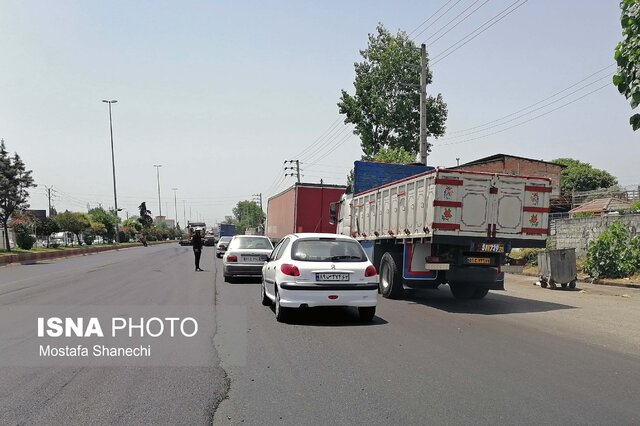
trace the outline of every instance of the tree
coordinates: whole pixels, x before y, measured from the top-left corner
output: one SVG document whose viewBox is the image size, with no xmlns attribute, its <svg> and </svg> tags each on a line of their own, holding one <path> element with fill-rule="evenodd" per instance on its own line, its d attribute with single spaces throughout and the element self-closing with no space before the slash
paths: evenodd
<svg viewBox="0 0 640 426">
<path fill-rule="evenodd" d="M 356 95 L 352 96 L 342 89 L 340 102 L 338 102 L 339 112 L 346 115 L 345 123 L 353 123 L 355 127 L 354 134 L 360 136 L 364 159 L 372 159 L 381 148 L 403 148 L 414 156 L 419 150 L 420 88 L 420 51 L 402 30 L 393 36 L 383 25 L 379 24 L 376 29 L 376 34 L 369 34 L 367 48 L 360 51 L 363 61 L 354 64 L 356 76 L 354 83 Z M 447 115 L 447 107 L 440 94 L 433 96 L 428 96 L 426 101 L 427 123 L 427 135 L 438 137 L 444 134 Z M 432 80 L 432 74 L 427 65 L 427 86 Z"/>
<path fill-rule="evenodd" d="M 153 223 L 153 219 L 151 215 L 151 211 L 147 209 L 146 204 L 146 202 L 142 202 L 138 208 L 140 213 L 140 218 L 139 216 L 138 220 L 142 225 L 145 228 L 150 227 Z"/>
<path fill-rule="evenodd" d="M 373 156 L 372 160 L 374 161 L 386 163 L 411 163 L 415 162 L 415 155 L 407 151 L 402 147 L 397 148 L 383 147 Z"/>
<path fill-rule="evenodd" d="M 18 210 L 28 208 L 29 188 L 36 187 L 31 176 L 32 172 L 27 170 L 25 165 L 17 153 L 12 156 L 9 155 L 5 147 L 4 140 L 0 140 L 0 222 L 2 222 L 7 250 L 11 251 L 8 234 L 8 222 L 10 217 Z"/>
<path fill-rule="evenodd" d="M 99 235 L 104 237 L 111 241 L 114 240 L 117 220 L 115 215 L 101 207 L 92 208 L 88 213 L 92 221 L 103 225 L 100 227 L 90 226 L 94 231 L 94 235 Z"/>
<path fill-rule="evenodd" d="M 590 164 L 581 162 L 577 160 L 568 158 L 560 158 L 552 161 L 554 163 L 566 166 L 561 173 L 561 192 L 568 193 L 574 191 L 587 191 L 610 187 L 617 184 L 617 179 L 606 171 L 594 168 Z"/>
<path fill-rule="evenodd" d="M 263 222 L 265 218 L 264 214 L 258 205 L 252 201 L 247 200 L 238 202 L 236 207 L 232 211 L 236 221 L 236 229 L 239 234 L 244 234 L 247 228 L 258 228 Z"/>
<path fill-rule="evenodd" d="M 613 77 L 613 82 L 617 87 L 620 93 L 624 95 L 630 102 L 631 108 L 635 110 L 640 103 L 640 0 L 623 0 L 620 2 L 621 12 L 621 20 L 622 32 L 624 39 L 616 46 L 614 57 L 618 65 L 617 73 Z M 631 116 L 629 121 L 634 131 L 640 129 L 640 113 L 636 113 Z"/>
<path fill-rule="evenodd" d="M 81 244 L 80 235 L 91 227 L 91 222 L 88 214 L 75 212 L 66 211 L 55 216 L 55 220 L 60 228 L 64 231 L 71 232 L 76 235 L 79 244 Z"/>
<path fill-rule="evenodd" d="M 42 220 L 38 221 L 36 229 L 37 230 L 36 235 L 41 238 L 46 238 L 47 242 L 47 246 L 49 246 L 49 238 L 52 233 L 55 233 L 61 231 L 56 221 L 49 217 L 47 217 Z"/>
</svg>

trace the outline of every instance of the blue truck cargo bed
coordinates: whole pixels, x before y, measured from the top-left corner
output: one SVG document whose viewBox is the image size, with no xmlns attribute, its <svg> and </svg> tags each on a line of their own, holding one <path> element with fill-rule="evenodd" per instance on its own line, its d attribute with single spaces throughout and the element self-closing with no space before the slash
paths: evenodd
<svg viewBox="0 0 640 426">
<path fill-rule="evenodd" d="M 353 193 L 357 194 L 382 185 L 428 171 L 434 170 L 434 167 L 410 164 L 409 165 L 401 164 L 373 162 L 359 161 L 354 161 L 354 170 Z"/>
</svg>

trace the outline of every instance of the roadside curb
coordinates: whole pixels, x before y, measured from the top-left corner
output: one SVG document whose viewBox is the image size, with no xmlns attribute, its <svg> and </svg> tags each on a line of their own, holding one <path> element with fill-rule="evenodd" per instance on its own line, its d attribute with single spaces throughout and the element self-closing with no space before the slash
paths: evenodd
<svg viewBox="0 0 640 426">
<path fill-rule="evenodd" d="M 115 251 L 137 247 L 141 247 L 142 245 L 138 243 L 126 243 L 128 244 L 116 247 L 87 247 L 60 251 L 58 252 L 44 252 L 26 253 L 12 254 L 0 257 L 0 267 L 21 264 L 32 264 L 42 260 L 47 260 L 89 255 L 107 251 Z M 172 243 L 176 241 L 155 241 L 147 243 L 150 245 L 154 245 Z"/>
<path fill-rule="evenodd" d="M 578 282 L 586 284 L 590 284 L 608 286 L 626 288 L 633 288 L 640 289 L 640 283 L 621 283 L 604 280 L 594 279 L 592 280 L 578 280 Z M 539 276 L 536 274 L 523 272 L 518 274 L 513 274 L 515 275 L 528 276 L 537 278 Z"/>
</svg>

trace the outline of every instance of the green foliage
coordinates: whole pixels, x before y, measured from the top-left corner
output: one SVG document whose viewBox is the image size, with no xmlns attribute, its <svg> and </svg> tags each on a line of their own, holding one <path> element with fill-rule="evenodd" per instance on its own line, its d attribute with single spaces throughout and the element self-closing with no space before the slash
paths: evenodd
<svg viewBox="0 0 640 426">
<path fill-rule="evenodd" d="M 617 74 L 613 76 L 613 84 L 616 85 L 620 93 L 624 95 L 629 101 L 632 109 L 635 110 L 640 104 L 640 0 L 623 0 L 620 2 L 621 14 L 621 23 L 623 39 L 616 47 L 614 57 L 618 65 Z M 640 129 L 640 114 L 636 113 L 631 116 L 629 121 L 634 131 Z"/>
<path fill-rule="evenodd" d="M 9 252 L 10 248 L 8 233 L 8 220 L 17 210 L 28 208 L 29 188 L 36 186 L 31 175 L 31 171 L 27 170 L 25 165 L 17 153 L 11 157 L 6 149 L 4 140 L 0 140 L 0 221 L 3 225 L 5 238 L 5 246 Z"/>
<path fill-rule="evenodd" d="M 393 148 L 388 146 L 384 146 L 373 156 L 372 160 L 374 161 L 386 163 L 411 163 L 415 162 L 415 154 L 410 153 L 403 147 Z"/>
<path fill-rule="evenodd" d="M 594 216 L 593 212 L 578 212 L 572 215 L 575 218 L 590 218 L 594 217 Z"/>
<path fill-rule="evenodd" d="M 589 244 L 584 269 L 591 276 L 597 278 L 622 278 L 627 277 L 640 270 L 640 237 L 636 236 L 632 236 L 628 229 L 621 223 L 616 221 L 594 241 Z"/>
<path fill-rule="evenodd" d="M 79 236 L 91 227 L 91 222 L 89 214 L 66 211 L 55 216 L 55 220 L 62 231 L 66 231 L 74 233 L 80 243 L 81 240 Z"/>
<path fill-rule="evenodd" d="M 354 82 L 355 92 L 353 96 L 342 90 L 338 105 L 340 113 L 346 116 L 345 123 L 353 123 L 355 127 L 354 133 L 360 136 L 364 159 L 371 159 L 382 147 L 403 148 L 414 156 L 419 151 L 420 67 L 420 52 L 414 42 L 410 40 L 405 32 L 399 32 L 394 36 L 380 23 L 374 34 L 369 34 L 367 48 L 360 51 L 363 61 L 354 64 L 356 77 Z M 447 115 L 447 107 L 440 94 L 433 96 L 428 96 L 426 102 L 428 135 L 438 137 L 444 134 Z M 427 85 L 432 82 L 432 74 L 427 65 Z"/>
<path fill-rule="evenodd" d="M 140 216 L 138 220 L 144 228 L 151 227 L 153 224 L 153 219 L 151 215 L 151 211 L 147 209 L 146 204 L 146 202 L 142 202 L 138 208 L 139 208 Z"/>
<path fill-rule="evenodd" d="M 258 205 L 252 201 L 246 200 L 238 202 L 236 207 L 233 210 L 233 214 L 236 221 L 236 229 L 239 234 L 243 234 L 247 228 L 258 228 L 263 222 L 265 218 L 264 214 Z"/>
<path fill-rule="evenodd" d="M 638 201 L 633 202 L 630 207 L 629 210 L 630 213 L 640 213 L 640 200 L 636 200 Z"/>
<path fill-rule="evenodd" d="M 117 220 L 115 215 L 101 207 L 91 209 L 88 213 L 91 220 L 91 230 L 94 236 L 97 235 L 104 237 L 110 241 L 114 240 Z"/>
<path fill-rule="evenodd" d="M 19 248 L 26 250 L 31 250 L 36 241 L 36 239 L 31 235 L 27 233 L 18 233 L 16 236 L 16 244 L 17 244 Z"/>
<path fill-rule="evenodd" d="M 566 166 L 562 171 L 561 178 L 561 192 L 566 193 L 573 191 L 587 191 L 610 187 L 617 184 L 617 179 L 606 171 L 594 168 L 590 164 L 581 162 L 570 158 L 560 158 L 552 161 L 554 163 Z"/>
<path fill-rule="evenodd" d="M 39 220 L 36 226 L 36 235 L 41 238 L 45 238 L 48 240 L 49 236 L 53 233 L 59 232 L 60 229 L 57 223 L 50 217 L 46 217 L 45 219 Z"/>
<path fill-rule="evenodd" d="M 527 265 L 532 266 L 537 266 L 538 262 L 538 253 L 542 250 L 530 248 L 516 248 L 509 253 L 509 257 L 513 259 L 524 259 Z"/>
</svg>

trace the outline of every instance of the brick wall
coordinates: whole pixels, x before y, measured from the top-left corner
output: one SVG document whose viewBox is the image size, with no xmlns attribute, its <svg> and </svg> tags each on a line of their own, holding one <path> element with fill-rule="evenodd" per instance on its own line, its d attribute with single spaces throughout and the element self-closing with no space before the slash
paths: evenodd
<svg viewBox="0 0 640 426">
<path fill-rule="evenodd" d="M 493 173 L 498 173 L 531 176 L 537 176 L 550 178 L 552 182 L 552 197 L 559 197 L 560 193 L 560 178 L 562 167 L 558 165 L 542 162 L 511 157 L 507 156 L 497 160 L 481 164 L 471 165 L 464 165 L 459 168 L 463 170 Z"/>
<path fill-rule="evenodd" d="M 554 238 L 555 248 L 559 249 L 568 248 L 576 248 L 576 256 L 579 257 L 586 255 L 587 244 L 595 239 L 615 221 L 617 220 L 624 224 L 631 233 L 635 235 L 640 235 L 640 214 L 633 215 L 611 216 L 607 216 L 591 218 L 569 219 L 557 220 L 555 223 L 556 234 Z"/>
</svg>

